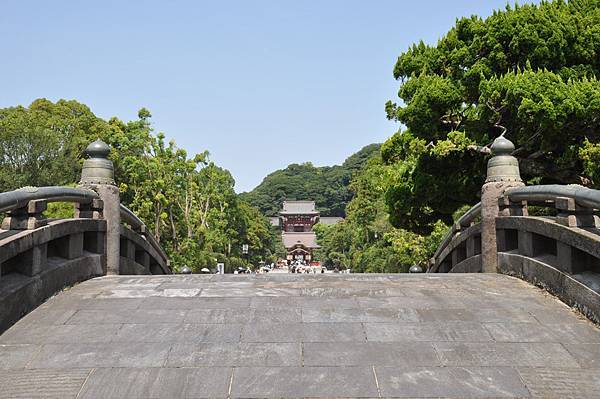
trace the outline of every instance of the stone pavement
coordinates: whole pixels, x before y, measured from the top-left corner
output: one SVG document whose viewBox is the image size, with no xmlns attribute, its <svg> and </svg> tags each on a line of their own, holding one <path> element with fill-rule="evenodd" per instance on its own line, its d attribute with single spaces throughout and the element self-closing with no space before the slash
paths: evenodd
<svg viewBox="0 0 600 399">
<path fill-rule="evenodd" d="M 520 280 L 500 275 L 305 275 L 280 274 L 268 275 L 103 277 L 87 281 L 55 296 L 0 336 L 0 398 L 120 398 L 289 397 L 449 397 L 460 398 L 545 397 L 600 397 L 600 330 L 554 298 Z"/>
</svg>

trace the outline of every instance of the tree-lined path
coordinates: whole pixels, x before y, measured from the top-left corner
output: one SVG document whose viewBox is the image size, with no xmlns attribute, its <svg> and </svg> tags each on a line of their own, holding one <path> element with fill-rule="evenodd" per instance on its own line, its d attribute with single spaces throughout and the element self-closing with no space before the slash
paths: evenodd
<svg viewBox="0 0 600 399">
<path fill-rule="evenodd" d="M 288 397 L 590 397 L 596 397 L 600 387 L 600 330 L 555 298 L 521 280 L 497 274 L 389 275 L 228 275 L 112 276 L 91 279 L 51 298 L 0 336 L 0 397 L 121 398 Z"/>
</svg>

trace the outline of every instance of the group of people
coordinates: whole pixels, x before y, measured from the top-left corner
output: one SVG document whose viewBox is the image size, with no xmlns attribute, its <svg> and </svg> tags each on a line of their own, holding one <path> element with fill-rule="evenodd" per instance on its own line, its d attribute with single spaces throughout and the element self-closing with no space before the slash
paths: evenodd
<svg viewBox="0 0 600 399">
<path fill-rule="evenodd" d="M 298 266 L 294 265 L 288 270 L 292 273 L 303 273 L 308 274 L 325 273 L 325 268 L 318 266 Z"/>
</svg>

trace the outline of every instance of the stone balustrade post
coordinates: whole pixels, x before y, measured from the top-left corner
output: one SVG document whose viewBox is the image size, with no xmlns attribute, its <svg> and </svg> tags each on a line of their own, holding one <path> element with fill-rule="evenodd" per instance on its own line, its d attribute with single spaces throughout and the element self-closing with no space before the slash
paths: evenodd
<svg viewBox="0 0 600 399">
<path fill-rule="evenodd" d="M 32 230 L 47 225 L 47 219 L 43 213 L 47 208 L 47 203 L 43 200 L 31 200 L 24 207 L 15 209 L 8 212 L 5 218 L 3 219 L 1 228 L 7 230 Z"/>
<path fill-rule="evenodd" d="M 114 181 L 114 170 L 112 162 L 108 158 L 110 147 L 101 140 L 97 140 L 89 145 L 84 152 L 87 158 L 84 162 L 83 166 L 81 179 L 78 185 L 96 191 L 100 197 L 102 203 L 94 204 L 96 209 L 92 209 L 92 218 L 96 210 L 95 216 L 99 216 L 99 209 L 101 204 L 102 215 L 106 222 L 105 247 L 105 273 L 111 275 L 119 274 L 120 252 L 120 199 L 119 190 Z"/>
<path fill-rule="evenodd" d="M 492 157 L 488 162 L 487 171 L 487 178 L 482 188 L 481 197 L 481 246 L 482 272 L 487 273 L 496 273 L 498 269 L 498 255 L 496 229 L 496 219 L 500 213 L 499 200 L 503 195 L 507 188 L 524 185 L 520 177 L 518 161 L 511 153 L 515 149 L 514 144 L 504 137 L 501 136 L 495 139 L 491 147 Z"/>
<path fill-rule="evenodd" d="M 599 228 L 600 226 L 600 218 L 595 214 L 593 209 L 585 208 L 578 206 L 573 198 L 561 197 L 557 197 L 555 200 L 555 207 L 558 211 L 557 222 L 568 227 Z"/>
</svg>

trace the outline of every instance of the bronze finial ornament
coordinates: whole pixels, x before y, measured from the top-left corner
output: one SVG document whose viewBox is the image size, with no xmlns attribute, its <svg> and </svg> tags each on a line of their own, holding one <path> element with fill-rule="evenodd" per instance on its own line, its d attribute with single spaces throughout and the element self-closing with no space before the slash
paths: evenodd
<svg viewBox="0 0 600 399">
<path fill-rule="evenodd" d="M 520 175 L 518 162 L 517 158 L 511 155 L 515 148 L 514 144 L 511 141 L 504 137 L 504 132 L 494 140 L 490 148 L 493 157 L 488 162 L 486 183 L 491 182 L 503 182 L 505 181 L 522 182 Z"/>
<path fill-rule="evenodd" d="M 113 163 L 108 158 L 110 151 L 110 147 L 106 143 L 99 139 L 89 144 L 84 153 L 87 158 L 83 164 L 81 179 L 79 183 L 83 185 L 90 184 L 107 184 L 114 185 L 114 170 Z"/>
</svg>

